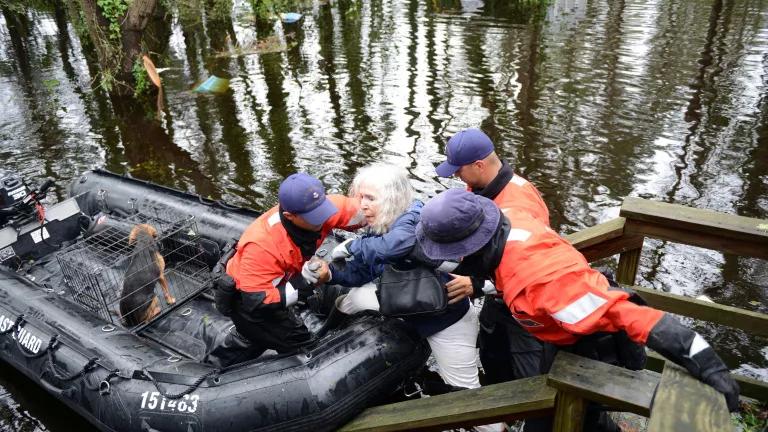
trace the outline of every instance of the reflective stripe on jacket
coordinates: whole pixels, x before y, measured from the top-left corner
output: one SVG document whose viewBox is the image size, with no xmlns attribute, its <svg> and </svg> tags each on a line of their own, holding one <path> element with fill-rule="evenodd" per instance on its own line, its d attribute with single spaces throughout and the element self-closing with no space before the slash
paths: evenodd
<svg viewBox="0 0 768 432">
<path fill-rule="evenodd" d="M 495 272 L 496 289 L 502 293 L 505 302 L 518 322 L 540 340 L 560 345 L 575 343 L 580 336 L 601 331 L 610 332 L 625 330 L 632 341 L 644 344 L 649 332 L 662 316 L 663 312 L 629 302 L 627 293 L 622 291 L 609 291 L 609 283 L 603 275 L 590 267 L 583 255 L 547 226 L 523 212 L 511 210 L 505 214 L 510 221 L 511 227 L 501 261 Z"/>
<path fill-rule="evenodd" d="M 256 219 L 245 231 L 238 242 L 237 251 L 227 265 L 227 272 L 235 281 L 238 290 L 249 293 L 263 292 L 265 296 L 262 302 L 264 305 L 277 304 L 285 305 L 285 298 L 278 287 L 294 275 L 300 273 L 304 260 L 298 247 L 294 244 L 281 222 L 277 205 Z M 328 219 L 323 225 L 318 245 L 319 246 L 331 230 L 337 228 L 348 230 L 357 229 L 364 220 L 359 210 L 357 200 L 339 195 L 327 195 L 339 211 Z"/>
<path fill-rule="evenodd" d="M 511 180 L 505 187 L 493 200 L 502 211 L 504 213 L 512 209 L 522 211 L 528 214 L 548 227 L 550 223 L 548 209 L 541 196 L 538 190 L 532 183 L 516 174 L 514 174 Z"/>
</svg>

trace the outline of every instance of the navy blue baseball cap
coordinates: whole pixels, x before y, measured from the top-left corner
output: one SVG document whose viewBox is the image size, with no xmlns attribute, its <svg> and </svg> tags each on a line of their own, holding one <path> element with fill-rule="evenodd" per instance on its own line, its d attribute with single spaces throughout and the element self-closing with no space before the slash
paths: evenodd
<svg viewBox="0 0 768 432">
<path fill-rule="evenodd" d="M 283 210 L 300 216 L 307 222 L 312 225 L 321 225 L 330 217 L 339 211 L 331 201 L 326 198 L 325 189 L 321 182 L 314 177 L 304 173 L 297 173 L 291 175 L 284 180 L 279 187 L 278 196 L 280 206 Z"/>
<path fill-rule="evenodd" d="M 498 229 L 501 213 L 497 205 L 489 199 L 461 189 L 449 189 L 437 195 L 424 205 L 421 212 L 420 220 L 415 229 L 416 238 L 424 253 L 430 259 L 455 261 L 472 254 L 482 248 L 492 237 Z"/>
<path fill-rule="evenodd" d="M 439 165 L 436 169 L 437 176 L 446 177 L 450 177 L 463 166 L 485 158 L 494 151 L 494 146 L 492 141 L 485 133 L 478 129 L 474 128 L 469 128 L 460 131 L 448 140 L 446 151 L 447 160 Z"/>
</svg>

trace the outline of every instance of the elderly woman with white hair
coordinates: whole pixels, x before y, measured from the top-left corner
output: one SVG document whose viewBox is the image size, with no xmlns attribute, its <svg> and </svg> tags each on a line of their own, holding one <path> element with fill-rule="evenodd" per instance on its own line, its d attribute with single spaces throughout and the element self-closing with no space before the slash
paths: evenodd
<svg viewBox="0 0 768 432">
<path fill-rule="evenodd" d="M 390 164 L 378 163 L 360 169 L 353 181 L 349 195 L 359 198 L 361 210 L 367 221 L 367 233 L 360 238 L 348 240 L 335 248 L 332 253 L 333 260 L 347 258 L 343 266 L 334 262 L 318 270 L 316 276 L 319 281 L 354 287 L 344 296 L 338 298 L 336 303 L 338 310 L 346 314 L 351 314 L 368 310 L 379 311 L 379 303 L 376 293 L 376 286 L 370 282 L 382 273 L 386 264 L 411 264 L 414 259 L 413 250 L 416 243 L 415 228 L 419 221 L 423 202 L 414 199 L 414 192 L 405 170 Z M 476 342 L 479 325 L 475 309 L 466 297 L 452 300 L 444 312 L 438 315 L 404 318 L 419 334 L 427 339 L 437 364 L 439 374 L 447 385 L 457 388 L 480 388 L 476 351 Z M 504 431 L 502 424 L 476 427 L 484 431 Z M 445 280 L 450 280 L 453 275 L 443 274 Z M 470 283 L 468 278 L 461 283 Z"/>
</svg>

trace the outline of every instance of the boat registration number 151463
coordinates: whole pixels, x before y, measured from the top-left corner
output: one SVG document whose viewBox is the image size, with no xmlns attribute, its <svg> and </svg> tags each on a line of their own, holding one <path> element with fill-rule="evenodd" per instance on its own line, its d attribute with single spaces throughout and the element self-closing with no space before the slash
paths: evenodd
<svg viewBox="0 0 768 432">
<path fill-rule="evenodd" d="M 165 411 L 172 411 L 186 413 L 194 413 L 197 411 L 199 399 L 199 395 L 194 394 L 190 395 L 185 395 L 179 399 L 167 399 L 158 392 L 150 392 L 148 391 L 141 394 L 142 398 L 141 403 L 141 409 L 145 409 Z"/>
</svg>

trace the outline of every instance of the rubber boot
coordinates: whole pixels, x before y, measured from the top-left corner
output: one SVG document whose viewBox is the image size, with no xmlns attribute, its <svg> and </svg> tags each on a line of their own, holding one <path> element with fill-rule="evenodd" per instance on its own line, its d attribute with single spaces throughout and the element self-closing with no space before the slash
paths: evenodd
<svg viewBox="0 0 768 432">
<path fill-rule="evenodd" d="M 346 294 L 350 288 L 337 285 L 326 285 L 316 291 L 314 298 L 310 298 L 310 310 L 314 313 L 321 316 L 328 316 L 335 307 L 337 298 L 342 295 Z"/>
<path fill-rule="evenodd" d="M 233 327 L 215 347 L 204 357 L 203 362 L 210 364 L 218 368 L 222 368 L 245 361 L 256 358 L 264 352 L 264 349 L 254 345 L 234 328 Z"/>
<path fill-rule="evenodd" d="M 315 333 L 315 338 L 318 339 L 323 337 L 330 330 L 338 326 L 343 320 L 346 316 L 345 314 L 338 309 L 338 306 L 343 299 L 347 294 L 343 294 L 335 299 L 334 304 L 332 308 L 329 312 L 325 322 L 321 328 Z"/>
</svg>

